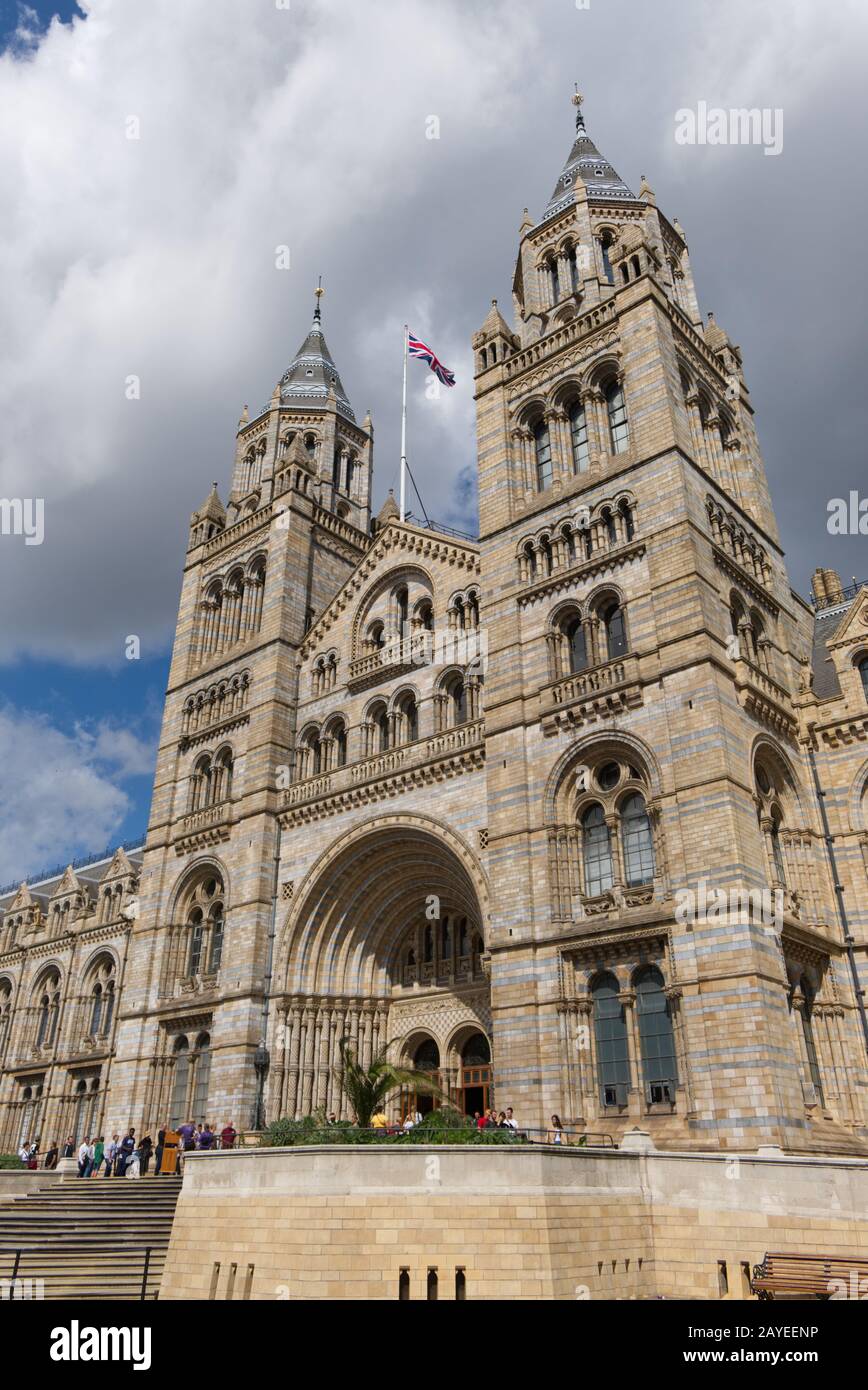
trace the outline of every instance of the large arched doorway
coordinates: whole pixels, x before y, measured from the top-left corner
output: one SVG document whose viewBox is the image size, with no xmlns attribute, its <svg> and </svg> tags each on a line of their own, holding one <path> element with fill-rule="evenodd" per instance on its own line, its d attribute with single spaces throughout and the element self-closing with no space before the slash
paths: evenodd
<svg viewBox="0 0 868 1390">
<path fill-rule="evenodd" d="M 340 1117 L 349 1116 L 340 1086 L 340 1043 L 344 1040 L 364 1066 L 386 1046 L 394 1062 L 437 1072 L 442 1091 L 461 1105 L 462 1059 L 453 1043 L 456 1031 L 491 1035 L 490 992 L 484 963 L 488 900 L 486 878 L 469 847 L 451 831 L 422 815 L 397 819 L 383 816 L 346 835 L 321 856 L 299 894 L 299 905 L 286 924 L 276 976 L 284 980 L 284 993 L 276 1008 L 275 1031 L 284 1066 L 273 1069 L 270 1114 L 305 1116 L 322 1107 Z M 386 1107 L 391 1120 L 411 1098 L 394 1096 Z M 435 1102 L 420 1094 L 414 1101 L 424 1115 Z"/>
</svg>

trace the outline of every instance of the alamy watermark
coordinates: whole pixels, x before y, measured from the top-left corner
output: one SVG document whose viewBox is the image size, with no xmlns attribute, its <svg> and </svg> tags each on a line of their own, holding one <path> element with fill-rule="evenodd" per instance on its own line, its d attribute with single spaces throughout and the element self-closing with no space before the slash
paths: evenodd
<svg viewBox="0 0 868 1390">
<path fill-rule="evenodd" d="M 26 545 L 42 545 L 44 538 L 44 498 L 0 498 L 0 536 L 24 535 Z"/>
<path fill-rule="evenodd" d="M 708 887 L 708 879 L 700 879 L 695 887 L 676 890 L 675 920 L 680 924 L 709 923 L 717 925 L 730 924 L 736 925 L 751 922 L 780 929 L 783 923 L 784 903 L 783 889 L 759 889 Z"/>
<path fill-rule="evenodd" d="M 696 108 L 681 108 L 675 112 L 675 142 L 681 145 L 762 145 L 764 155 L 779 156 L 783 147 L 783 110 L 779 108 L 735 108 L 709 107 L 706 101 L 698 101 Z"/>
</svg>

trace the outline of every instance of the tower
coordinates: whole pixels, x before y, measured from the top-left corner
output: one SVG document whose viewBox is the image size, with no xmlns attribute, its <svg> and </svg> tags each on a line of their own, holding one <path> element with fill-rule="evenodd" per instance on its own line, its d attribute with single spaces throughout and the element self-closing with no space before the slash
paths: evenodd
<svg viewBox="0 0 868 1390">
<path fill-rule="evenodd" d="M 491 976 L 496 1074 L 520 1113 L 544 1118 L 554 1109 L 590 1131 L 620 1132 L 639 1123 L 663 1141 L 689 1145 L 821 1147 L 832 1132 L 844 1146 L 866 1121 L 854 1099 L 865 1062 L 821 822 L 793 699 L 811 638 L 803 606 L 792 594 L 783 561 L 739 350 L 710 314 L 703 326 L 683 229 L 663 214 L 645 177 L 635 195 L 589 137 L 576 93 L 576 134 L 569 156 L 540 220 L 523 215 L 513 286 L 514 326 L 510 330 L 495 304 L 475 338 L 481 565 L 489 656 L 485 695 L 489 870 L 492 885 Z M 841 1010 L 841 1035 L 823 1031 L 832 1008 Z"/>
<path fill-rule="evenodd" d="M 359 426 L 323 334 L 319 288 L 311 328 L 265 406 L 251 419 L 246 406 L 239 421 L 229 495 L 224 507 L 215 484 L 191 522 L 143 866 L 139 910 L 131 945 L 112 1087 L 109 1127 L 135 1115 L 148 1129 L 202 1112 L 250 1125 L 259 1084 L 255 1058 L 266 1033 L 266 1004 L 275 922 L 279 794 L 293 774 L 297 697 L 297 656 L 306 632 L 366 552 L 369 541 L 373 432 L 370 416 Z"/>
</svg>

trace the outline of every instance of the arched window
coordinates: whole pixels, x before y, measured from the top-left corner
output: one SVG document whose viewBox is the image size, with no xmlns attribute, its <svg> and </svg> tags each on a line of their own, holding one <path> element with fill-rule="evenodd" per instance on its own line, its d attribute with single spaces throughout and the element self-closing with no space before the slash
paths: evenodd
<svg viewBox="0 0 868 1390">
<path fill-rule="evenodd" d="M 548 274 L 551 299 L 551 304 L 556 306 L 560 297 L 560 292 L 557 260 L 553 257 L 547 261 L 547 270 Z"/>
<path fill-rule="evenodd" d="M 550 436 L 548 426 L 545 420 L 539 420 L 533 430 L 535 445 L 537 486 L 540 491 L 544 490 L 551 485 L 553 475 Z"/>
<path fill-rule="evenodd" d="M 224 914 L 222 905 L 218 903 L 213 908 L 210 915 L 211 928 L 210 933 L 210 948 L 208 968 L 209 974 L 217 974 L 221 966 L 224 936 Z"/>
<path fill-rule="evenodd" d="M 441 961 L 447 964 L 451 964 L 453 948 L 453 940 L 452 919 L 447 915 L 442 921 L 440 925 L 440 957 Z"/>
<path fill-rule="evenodd" d="M 438 1045 L 433 1038 L 426 1038 L 416 1048 L 413 1058 L 414 1069 L 425 1071 L 438 1071 L 440 1066 L 440 1054 Z"/>
<path fill-rule="evenodd" d="M 191 913 L 188 922 L 190 929 L 190 940 L 187 975 L 191 977 L 199 972 L 201 964 L 204 929 L 204 915 L 200 907 L 195 907 Z"/>
<path fill-rule="evenodd" d="M 190 1067 L 189 1044 L 187 1038 L 182 1036 L 177 1039 L 173 1051 L 173 1078 L 171 1104 L 170 1127 L 176 1131 L 180 1125 L 189 1121 L 188 1106 L 189 1102 L 188 1098 Z"/>
<path fill-rule="evenodd" d="M 103 1013 L 102 1022 L 102 1035 L 107 1037 L 110 1035 L 113 1018 L 115 999 L 115 989 L 113 981 L 109 981 L 105 988 Z"/>
<path fill-rule="evenodd" d="M 670 1006 L 665 994 L 663 977 L 657 967 L 645 967 L 636 978 L 637 1009 L 643 1074 L 646 1090 L 646 1098 L 650 1104 L 674 1100 L 677 1072 L 674 1036 Z"/>
<path fill-rule="evenodd" d="M 545 536 L 540 543 L 540 552 L 542 559 L 543 568 L 546 576 L 550 576 L 553 572 L 554 565 L 552 547 L 549 538 Z"/>
<path fill-rule="evenodd" d="M 602 806 L 594 804 L 585 811 L 581 819 L 585 890 L 586 896 L 595 897 L 611 889 L 614 881 L 610 833 Z"/>
<path fill-rule="evenodd" d="M 215 761 L 212 774 L 212 799 L 215 804 L 231 798 L 233 771 L 233 758 L 231 749 L 225 748 L 219 753 Z"/>
<path fill-rule="evenodd" d="M 627 1027 L 617 979 L 608 973 L 598 979 L 592 987 L 593 1010 L 598 1074 L 602 1106 L 622 1106 L 626 1104 L 630 1078 Z"/>
<path fill-rule="evenodd" d="M 857 668 L 859 673 L 864 697 L 868 700 L 868 657 L 864 657 L 858 664 Z"/>
<path fill-rule="evenodd" d="M 609 284 L 614 286 L 614 274 L 609 255 L 610 249 L 613 243 L 613 237 L 610 231 L 604 231 L 600 239 L 600 245 L 602 261 L 604 273 Z"/>
<path fill-rule="evenodd" d="M 617 602 L 613 601 L 602 611 L 601 616 L 606 638 L 607 660 L 613 660 L 626 653 L 627 649 L 626 632 L 623 611 Z"/>
<path fill-rule="evenodd" d="M 629 439 L 626 404 L 622 386 L 616 381 L 612 381 L 605 390 L 611 444 L 613 453 L 623 452 L 628 448 Z"/>
<path fill-rule="evenodd" d="M 618 506 L 618 511 L 622 519 L 623 533 L 626 540 L 631 542 L 635 533 L 635 529 L 632 510 L 626 499 L 622 499 Z"/>
<path fill-rule="evenodd" d="M 454 727 L 464 724 L 468 718 L 468 711 L 467 690 L 464 680 L 460 677 L 456 677 L 449 686 L 448 691 L 450 711 L 450 725 Z"/>
<path fill-rule="evenodd" d="M 605 530 L 607 541 L 610 546 L 614 546 L 617 542 L 617 533 L 611 509 L 607 506 L 601 513 L 601 517 Z"/>
<path fill-rule="evenodd" d="M 570 429 L 573 468 L 576 473 L 587 471 L 590 462 L 587 422 L 585 410 L 581 402 L 577 399 L 569 407 L 568 414 Z"/>
<path fill-rule="evenodd" d="M 46 994 L 41 997 L 40 1004 L 39 1020 L 37 1033 L 36 1046 L 41 1047 L 49 1042 L 49 1030 L 51 1013 L 49 996 Z"/>
<path fill-rule="evenodd" d="M 628 887 L 638 886 L 652 882 L 655 870 L 653 840 L 652 832 L 644 798 L 640 793 L 632 793 L 621 806 L 621 825 L 626 881 Z"/>
<path fill-rule="evenodd" d="M 400 699 L 397 705 L 397 711 L 399 715 L 400 742 L 404 744 L 415 742 L 418 738 L 418 707 L 415 697 L 409 693 Z"/>
<path fill-rule="evenodd" d="M 801 1023 L 810 1078 L 821 1104 L 824 1104 L 822 1080 L 813 1030 L 812 1020 L 815 992 L 807 976 L 803 975 L 798 983 L 803 1001 L 800 1009 Z"/>
<path fill-rule="evenodd" d="M 90 1027 L 90 1035 L 94 1037 L 99 1036 L 102 1017 L 103 993 L 102 985 L 98 982 L 94 987 L 92 994 L 92 1001 Z"/>
<path fill-rule="evenodd" d="M 525 547 L 523 552 L 526 565 L 528 582 L 532 582 L 536 579 L 537 571 L 537 566 L 536 555 L 532 545 L 528 543 Z"/>
<path fill-rule="evenodd" d="M 567 253 L 567 259 L 571 291 L 575 293 L 580 289 L 580 283 L 578 269 L 577 254 L 574 246 L 569 246 Z"/>
<path fill-rule="evenodd" d="M 338 768 L 345 767 L 347 760 L 347 730 L 346 725 L 341 719 L 333 727 L 334 766 Z"/>
<path fill-rule="evenodd" d="M 587 668 L 588 662 L 585 631 L 580 616 L 576 615 L 567 621 L 564 632 L 567 641 L 569 670 L 570 674 L 579 672 Z"/>
<path fill-rule="evenodd" d="M 355 469 L 355 456 L 351 454 L 348 458 L 347 462 L 346 479 L 346 493 L 351 494 Z"/>
<path fill-rule="evenodd" d="M 787 882 L 786 872 L 780 834 L 782 822 L 781 812 L 776 808 L 772 811 L 771 818 L 770 839 L 775 873 L 778 883 L 785 886 Z"/>
<path fill-rule="evenodd" d="M 403 635 L 408 621 L 408 591 L 405 585 L 396 590 L 394 595 L 396 623 L 398 633 Z"/>
<path fill-rule="evenodd" d="M 423 962 L 429 964 L 434 960 L 434 940 L 432 928 L 430 924 L 426 924 L 423 933 Z"/>
</svg>

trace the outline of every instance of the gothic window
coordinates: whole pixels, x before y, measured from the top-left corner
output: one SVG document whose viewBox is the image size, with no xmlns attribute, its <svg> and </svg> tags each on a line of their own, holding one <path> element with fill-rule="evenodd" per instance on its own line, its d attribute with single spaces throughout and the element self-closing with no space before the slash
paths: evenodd
<svg viewBox="0 0 868 1390">
<path fill-rule="evenodd" d="M 575 293 L 579 290 L 580 286 L 576 248 L 570 245 L 567 252 L 567 259 L 571 291 Z"/>
<path fill-rule="evenodd" d="M 535 552 L 532 545 L 529 543 L 525 547 L 523 553 L 525 561 L 528 582 L 534 582 L 537 575 L 537 564 Z"/>
<path fill-rule="evenodd" d="M 446 915 L 440 925 L 440 960 L 448 965 L 452 962 L 453 939 L 452 922 L 450 917 Z"/>
<path fill-rule="evenodd" d="M 611 889 L 614 881 L 611 840 L 603 809 L 599 804 L 593 804 L 581 816 L 585 890 L 587 896 L 595 897 Z"/>
<path fill-rule="evenodd" d="M 614 239 L 610 231 L 604 231 L 600 239 L 600 245 L 603 268 L 606 279 L 610 285 L 614 285 L 614 274 L 610 259 L 609 253 Z"/>
<path fill-rule="evenodd" d="M 350 454 L 347 461 L 346 480 L 346 485 L 345 489 L 348 496 L 351 492 L 353 483 L 356 461 L 354 455 Z"/>
<path fill-rule="evenodd" d="M 60 1004 L 60 975 L 55 971 L 50 971 L 43 981 L 40 992 L 38 1006 L 36 1041 L 37 1048 L 50 1047 L 56 1038 Z"/>
<path fill-rule="evenodd" d="M 7 979 L 0 983 L 0 1067 L 2 1067 L 4 1057 L 9 1037 L 11 1022 L 12 985 Z"/>
<path fill-rule="evenodd" d="M 370 756 L 387 751 L 390 745 L 390 727 L 388 711 L 384 702 L 378 702 L 369 710 L 366 721 L 366 756 Z"/>
<path fill-rule="evenodd" d="M 553 257 L 546 262 L 549 281 L 551 304 L 553 306 L 559 302 L 560 295 L 557 260 Z"/>
<path fill-rule="evenodd" d="M 563 528 L 561 534 L 567 558 L 567 565 L 571 566 L 575 564 L 577 559 L 576 551 L 575 534 L 571 528 L 568 526 Z"/>
<path fill-rule="evenodd" d="M 859 662 L 857 667 L 861 682 L 863 694 L 868 701 L 868 656 Z"/>
<path fill-rule="evenodd" d="M 421 1071 L 438 1071 L 440 1066 L 440 1055 L 438 1046 L 434 1038 L 426 1038 L 416 1048 L 413 1059 L 414 1068 Z"/>
<path fill-rule="evenodd" d="M 218 974 L 222 959 L 224 932 L 224 917 L 222 904 L 217 903 L 212 909 L 210 915 L 211 928 L 210 935 L 210 950 L 208 968 L 209 974 Z"/>
<path fill-rule="evenodd" d="M 396 631 L 403 636 L 408 620 L 408 591 L 406 586 L 401 586 L 394 592 Z"/>
<path fill-rule="evenodd" d="M 623 534 L 627 541 L 631 541 L 635 533 L 635 529 L 632 509 L 625 498 L 618 504 L 618 511 L 622 519 Z"/>
<path fill-rule="evenodd" d="M 418 706 L 415 697 L 412 693 L 408 693 L 401 697 L 396 706 L 399 728 L 399 743 L 404 744 L 415 742 L 418 738 Z"/>
<path fill-rule="evenodd" d="M 590 460 L 587 422 L 585 410 L 581 402 L 577 400 L 570 405 L 568 412 L 570 427 L 573 468 L 576 473 L 587 471 Z"/>
<path fill-rule="evenodd" d="M 605 390 L 605 397 L 606 401 L 612 452 L 617 454 L 625 451 L 628 447 L 629 439 L 626 404 L 623 388 L 617 381 L 612 381 Z"/>
<path fill-rule="evenodd" d="M 548 426 L 544 420 L 540 420 L 533 429 L 533 434 L 535 445 L 537 486 L 539 491 L 543 491 L 551 485 L 553 473 L 550 436 Z"/>
<path fill-rule="evenodd" d="M 211 792 L 213 804 L 217 804 L 231 798 L 234 763 L 231 748 L 224 748 L 217 755 L 213 763 Z"/>
<path fill-rule="evenodd" d="M 824 1104 L 822 1080 L 813 1030 L 813 1012 L 815 992 L 807 976 L 802 975 L 797 986 L 802 996 L 802 1003 L 799 1011 L 810 1078 L 821 1104 Z M 792 993 L 789 1005 L 792 1009 Z"/>
<path fill-rule="evenodd" d="M 632 793 L 624 802 L 620 809 L 626 884 L 630 887 L 646 884 L 653 880 L 655 867 L 652 832 L 644 798 L 640 793 Z"/>
<path fill-rule="evenodd" d="M 776 881 L 781 885 L 786 885 L 787 879 L 780 834 L 782 821 L 781 812 L 776 808 L 772 810 L 770 833 L 771 847 Z"/>
<path fill-rule="evenodd" d="M 674 1099 L 677 1080 L 676 1054 L 670 1006 L 665 994 L 663 977 L 657 967 L 649 966 L 640 971 L 635 982 L 643 1077 L 646 1088 L 646 1099 L 651 1103 Z"/>
<path fill-rule="evenodd" d="M 624 1009 L 619 997 L 619 984 L 614 974 L 606 973 L 595 981 L 591 991 L 597 1056 L 597 1068 L 602 1106 L 621 1106 L 626 1104 L 630 1078 L 627 1028 Z"/>
<path fill-rule="evenodd" d="M 546 576 L 551 576 L 554 567 L 552 547 L 549 539 L 545 536 L 540 543 L 540 552 L 544 571 Z"/>
<path fill-rule="evenodd" d="M 423 959 L 424 963 L 429 964 L 434 961 L 434 944 L 433 931 L 430 924 L 426 924 L 423 933 Z"/>
<path fill-rule="evenodd" d="M 330 726 L 329 733 L 332 739 L 333 757 L 333 767 L 338 768 L 345 767 L 347 760 L 347 727 L 344 719 L 338 719 Z"/>
<path fill-rule="evenodd" d="M 304 445 L 309 458 L 313 460 L 315 458 L 316 450 L 316 436 L 312 434 L 305 435 Z"/>
<path fill-rule="evenodd" d="M 617 533 L 611 508 L 607 507 L 601 511 L 601 519 L 603 523 L 606 535 L 608 545 L 613 546 L 617 544 Z"/>
<path fill-rule="evenodd" d="M 204 915 L 201 908 L 197 907 L 191 912 L 188 922 L 190 929 L 190 944 L 187 974 L 191 977 L 199 973 L 202 956 L 202 948 L 204 932 Z"/>
<path fill-rule="evenodd" d="M 210 1036 L 203 1032 L 197 1039 L 192 1061 L 193 1080 L 192 1095 L 192 1119 L 194 1123 L 205 1122 L 207 1118 L 207 1105 L 211 1064 L 211 1055 Z"/>
<path fill-rule="evenodd" d="M 462 676 L 455 676 L 448 684 L 446 688 L 448 703 L 448 727 L 456 727 L 467 722 L 468 714 L 467 688 Z"/>
<path fill-rule="evenodd" d="M 626 631 L 623 610 L 617 602 L 613 602 L 603 609 L 601 616 L 606 639 L 607 660 L 613 660 L 626 653 L 627 649 Z"/>
<path fill-rule="evenodd" d="M 433 610 L 431 602 L 427 600 L 417 606 L 416 612 L 416 616 L 422 630 L 430 632 L 434 630 L 434 625 Z"/>
</svg>

